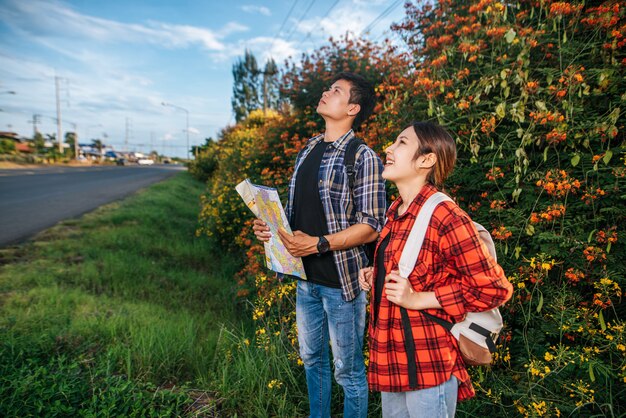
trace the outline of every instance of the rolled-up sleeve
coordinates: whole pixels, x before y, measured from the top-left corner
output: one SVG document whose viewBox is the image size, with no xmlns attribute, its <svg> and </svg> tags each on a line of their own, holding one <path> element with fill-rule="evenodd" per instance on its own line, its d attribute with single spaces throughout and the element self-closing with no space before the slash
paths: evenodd
<svg viewBox="0 0 626 418">
<path fill-rule="evenodd" d="M 435 295 L 445 312 L 449 314 L 455 322 L 462 320 L 467 312 L 477 312 L 486 311 L 497 307 L 509 300 L 512 295 L 513 289 L 502 268 L 492 257 L 481 243 L 477 231 L 470 218 L 451 211 L 442 222 L 443 228 L 440 248 L 445 258 L 454 264 L 454 268 L 459 276 L 456 282 L 435 289 Z"/>
<path fill-rule="evenodd" d="M 363 146 L 363 150 L 358 157 L 355 166 L 356 173 L 353 193 L 356 212 L 356 223 L 366 224 L 371 226 L 375 231 L 380 232 L 384 223 L 386 207 L 386 195 L 384 179 L 382 177 L 383 165 L 381 160 L 374 151 L 367 147 Z"/>
</svg>

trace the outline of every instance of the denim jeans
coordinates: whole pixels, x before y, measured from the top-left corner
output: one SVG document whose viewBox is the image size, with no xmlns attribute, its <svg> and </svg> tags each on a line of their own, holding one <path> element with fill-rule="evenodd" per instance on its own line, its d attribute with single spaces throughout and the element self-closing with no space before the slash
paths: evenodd
<svg viewBox="0 0 626 418">
<path fill-rule="evenodd" d="M 440 385 L 433 387 L 414 391 L 402 392 L 381 392 L 382 404 L 382 412 L 383 418 L 453 418 L 455 414 L 457 400 L 458 386 L 458 381 L 454 375 L 449 380 Z"/>
<path fill-rule="evenodd" d="M 309 398 L 311 418 L 330 417 L 331 383 L 331 372 L 329 351 L 329 340 L 332 348 L 334 371 L 334 376 L 338 384 L 342 386 L 344 393 L 344 418 L 367 417 L 368 389 L 363 354 L 366 301 L 366 295 L 363 291 L 354 300 L 347 302 L 343 300 L 341 290 L 299 280 L 297 290 L 296 317 L 301 358 L 304 364 Z"/>
</svg>

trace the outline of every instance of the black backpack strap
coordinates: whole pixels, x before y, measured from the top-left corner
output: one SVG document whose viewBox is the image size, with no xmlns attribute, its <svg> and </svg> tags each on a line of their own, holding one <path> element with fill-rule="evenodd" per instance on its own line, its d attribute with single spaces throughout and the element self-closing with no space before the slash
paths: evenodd
<svg viewBox="0 0 626 418">
<path fill-rule="evenodd" d="M 422 310 L 421 313 L 434 322 L 445 328 L 446 330 L 451 331 L 452 328 L 454 324 L 443 319 L 426 312 Z"/>
<path fill-rule="evenodd" d="M 345 152 L 344 163 L 346 167 L 346 171 L 348 176 L 349 188 L 352 194 L 356 175 L 355 165 L 356 155 L 358 149 L 360 145 L 365 144 L 364 141 L 357 137 L 353 137 L 348 143 Z"/>
<path fill-rule="evenodd" d="M 417 379 L 417 365 L 415 357 L 416 350 L 415 349 L 415 344 L 410 319 L 407 310 L 401 306 L 400 309 L 404 334 L 404 344 L 407 357 L 407 365 L 409 381 L 409 388 L 415 390 L 418 384 Z"/>
<path fill-rule="evenodd" d="M 479 325 L 475 323 L 471 323 L 469 327 L 470 329 L 484 337 L 489 350 L 493 354 L 496 350 L 494 339 L 494 335 L 490 331 Z M 450 332 L 454 324 L 443 319 L 428 313 L 422 310 L 421 313 L 434 322 L 440 325 Z"/>
</svg>

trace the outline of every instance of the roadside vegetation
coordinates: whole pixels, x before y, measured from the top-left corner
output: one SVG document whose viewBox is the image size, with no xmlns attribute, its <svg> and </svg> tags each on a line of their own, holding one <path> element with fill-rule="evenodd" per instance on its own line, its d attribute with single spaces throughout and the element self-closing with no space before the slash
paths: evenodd
<svg viewBox="0 0 626 418">
<path fill-rule="evenodd" d="M 77 220 L 69 220 L 43 233 L 30 243 L 1 250 L 0 283 L 0 416 L 226 416 L 241 415 L 238 393 L 232 388 L 242 386 L 250 398 L 264 391 L 257 382 L 270 379 L 271 358 L 259 358 L 253 370 L 240 371 L 237 358 L 232 355 L 238 349 L 231 335 L 246 333 L 245 303 L 235 301 L 233 278 L 241 259 L 214 247 L 204 238 L 196 237 L 198 201 L 203 185 L 185 172 L 121 202 L 106 206 Z M 262 412 L 264 407 L 259 399 L 259 416 L 275 414 Z"/>
<path fill-rule="evenodd" d="M 265 269 L 261 246 L 253 239 L 247 208 L 231 187 L 248 176 L 253 182 L 277 187 L 284 199 L 296 155 L 307 139 L 323 131 L 323 122 L 315 112 L 316 104 L 335 73 L 345 70 L 357 71 L 376 82 L 379 104 L 359 135 L 382 156 L 385 148 L 411 120 L 432 120 L 447 127 L 457 140 L 458 164 L 446 187 L 464 210 L 489 230 L 497 243 L 498 259 L 516 289 L 512 300 L 501 309 L 506 323 L 491 368 L 471 368 L 478 396 L 459 405 L 459 416 L 530 417 L 617 417 L 626 415 L 626 304 L 622 295 L 626 284 L 625 208 L 626 151 L 624 105 L 626 98 L 626 2 L 443 0 L 435 2 L 405 2 L 406 18 L 392 27 L 394 42 L 373 43 L 350 36 L 326 44 L 287 63 L 281 70 L 279 108 L 251 110 L 235 125 L 223 130 L 217 142 L 208 144 L 191 166 L 208 178 L 201 216 L 202 232 L 222 245 L 247 251 L 247 263 L 237 276 L 238 297 L 254 301 L 255 343 L 269 353 L 281 346 L 291 361 L 290 370 L 300 370 L 293 307 L 295 293 L 289 282 L 280 282 Z M 335 402 L 333 412 L 340 412 L 340 401 Z M 389 201 L 397 194 L 390 186 Z"/>
</svg>

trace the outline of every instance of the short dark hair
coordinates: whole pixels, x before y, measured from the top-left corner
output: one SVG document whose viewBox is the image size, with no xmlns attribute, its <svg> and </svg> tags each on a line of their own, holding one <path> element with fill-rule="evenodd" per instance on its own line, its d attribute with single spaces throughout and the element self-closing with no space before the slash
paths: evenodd
<svg viewBox="0 0 626 418">
<path fill-rule="evenodd" d="M 351 85 L 349 103 L 360 105 L 360 111 L 356 116 L 353 125 L 355 130 L 372 114 L 376 101 L 375 91 L 373 85 L 365 78 L 355 73 L 349 72 L 342 72 L 334 76 L 331 84 L 339 80 L 347 80 Z"/>
<path fill-rule="evenodd" d="M 413 127 L 419 142 L 419 146 L 413 158 L 415 161 L 419 156 L 433 152 L 437 156 L 437 161 L 428 175 L 427 181 L 439 188 L 443 188 L 445 181 L 454 169 L 457 153 L 455 141 L 448 131 L 440 125 L 426 121 L 413 121 L 407 127 Z"/>
</svg>

